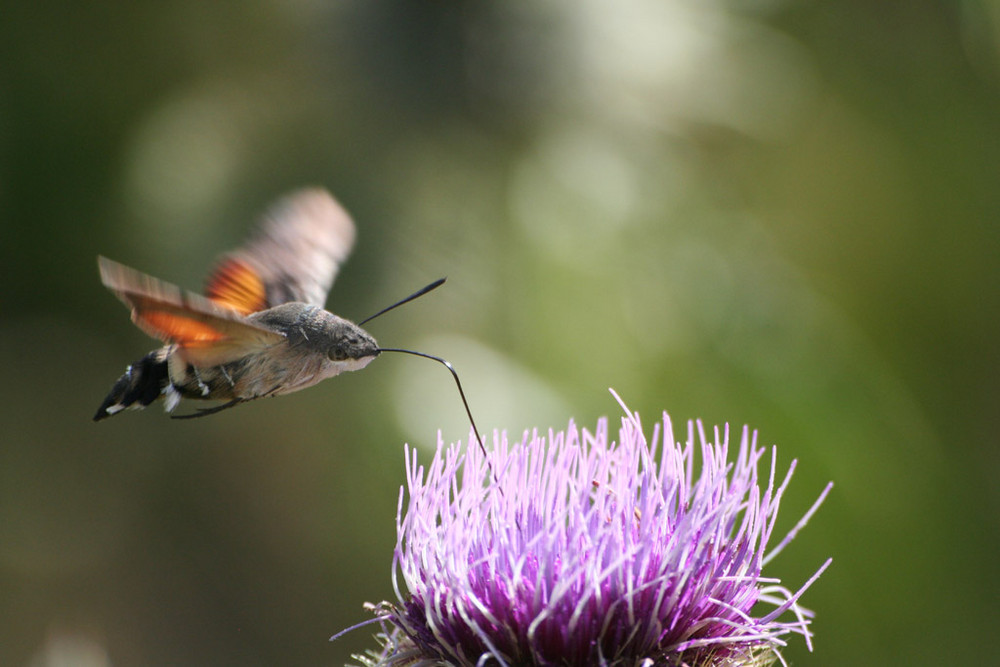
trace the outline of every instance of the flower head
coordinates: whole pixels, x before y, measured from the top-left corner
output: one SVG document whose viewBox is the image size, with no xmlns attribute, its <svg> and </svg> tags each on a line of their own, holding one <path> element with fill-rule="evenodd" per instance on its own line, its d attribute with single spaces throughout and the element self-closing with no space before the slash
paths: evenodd
<svg viewBox="0 0 1000 667">
<path fill-rule="evenodd" d="M 651 666 L 766 665 L 779 658 L 784 635 L 799 633 L 809 642 L 809 613 L 797 600 L 828 563 L 795 592 L 762 575 L 763 565 L 793 537 L 829 491 L 829 486 L 798 525 L 766 555 L 779 503 L 796 463 L 775 487 L 776 450 L 772 450 L 769 476 L 761 481 L 757 470 L 765 452 L 745 427 L 734 462 L 729 462 L 728 428 L 708 439 L 700 423 L 688 423 L 686 444 L 676 444 L 667 414 L 647 442 L 636 414 L 623 418 L 616 442 L 609 439 L 607 419 L 600 420 L 594 433 L 570 424 L 565 431 L 526 435 L 513 446 L 504 435 L 498 435 L 488 464 L 472 440 L 467 450 L 441 446 L 427 469 L 418 465 L 416 452 L 407 450 L 407 504 L 401 490 L 393 573 L 399 603 L 378 606 L 385 629 L 383 652 L 366 662 L 381 665 L 647 665 Z M 696 451 L 700 454 L 700 472 L 695 476 Z M 397 573 L 401 574 L 406 593 L 400 589 Z"/>
</svg>

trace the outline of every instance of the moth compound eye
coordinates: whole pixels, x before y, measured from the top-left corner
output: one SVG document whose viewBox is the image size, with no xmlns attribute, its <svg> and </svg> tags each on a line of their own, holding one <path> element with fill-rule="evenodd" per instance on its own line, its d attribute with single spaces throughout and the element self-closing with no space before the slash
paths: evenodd
<svg viewBox="0 0 1000 667">
<path fill-rule="evenodd" d="M 346 360 L 348 356 L 345 350 L 341 348 L 337 347 L 338 348 L 332 348 L 329 352 L 329 358 L 334 361 L 341 361 Z"/>
</svg>

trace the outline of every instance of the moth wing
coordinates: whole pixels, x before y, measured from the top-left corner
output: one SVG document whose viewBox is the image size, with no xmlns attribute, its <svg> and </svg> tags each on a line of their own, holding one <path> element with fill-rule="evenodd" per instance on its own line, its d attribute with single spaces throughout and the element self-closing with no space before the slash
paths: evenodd
<svg viewBox="0 0 1000 667">
<path fill-rule="evenodd" d="M 199 367 L 209 367 L 235 360 L 283 341 L 283 335 L 247 321 L 240 312 L 197 294 L 184 291 L 178 287 L 100 256 L 97 260 L 103 284 L 131 309 L 133 322 L 147 334 L 164 342 L 176 344 L 181 357 L 187 362 Z"/>
<path fill-rule="evenodd" d="M 289 302 L 295 301 L 323 307 L 340 265 L 346 260 L 354 244 L 355 228 L 350 216 L 325 189 L 313 188 L 294 192 L 275 203 L 267 212 L 255 233 L 244 246 L 224 256 L 218 263 L 207 280 L 205 293 L 208 298 L 246 315 Z"/>
</svg>

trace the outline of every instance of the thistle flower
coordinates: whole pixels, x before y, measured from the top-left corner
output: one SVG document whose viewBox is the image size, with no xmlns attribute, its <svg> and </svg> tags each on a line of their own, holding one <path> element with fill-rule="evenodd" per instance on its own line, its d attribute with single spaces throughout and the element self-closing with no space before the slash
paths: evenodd
<svg viewBox="0 0 1000 667">
<path fill-rule="evenodd" d="M 778 508 L 795 466 L 794 460 L 780 484 L 775 488 L 776 449 L 771 450 L 770 472 L 763 487 L 757 471 L 766 450 L 756 446 L 756 434 L 744 428 L 734 463 L 728 462 L 728 426 L 709 440 L 700 422 L 688 422 L 686 444 L 676 444 L 667 414 L 647 442 L 636 413 L 622 419 L 617 442 L 609 440 L 607 419 L 600 420 L 592 433 L 570 422 L 566 431 L 527 434 L 512 447 L 505 434 L 494 435 L 495 445 L 488 464 L 472 438 L 464 456 L 458 446 L 439 447 L 429 467 L 418 466 L 416 450 L 406 450 L 407 504 L 401 488 L 393 576 L 398 602 L 374 607 L 383 625 L 382 651 L 358 659 L 368 666 L 443 665 L 470 667 L 483 665 L 664 666 L 688 667 L 769 665 L 779 658 L 786 634 L 801 633 L 810 649 L 809 611 L 799 606 L 799 597 L 829 564 L 829 560 L 795 592 L 762 575 L 762 567 L 788 543 L 823 501 L 830 484 L 794 529 L 767 554 Z M 695 451 L 700 452 L 700 474 L 695 478 Z"/>
</svg>

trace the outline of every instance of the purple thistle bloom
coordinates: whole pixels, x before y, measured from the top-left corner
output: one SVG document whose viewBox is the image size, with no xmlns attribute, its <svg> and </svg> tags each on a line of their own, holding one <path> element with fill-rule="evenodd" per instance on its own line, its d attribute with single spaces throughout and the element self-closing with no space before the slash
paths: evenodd
<svg viewBox="0 0 1000 667">
<path fill-rule="evenodd" d="M 616 443 L 609 440 L 607 419 L 600 420 L 594 433 L 570 423 L 567 429 L 541 438 L 536 431 L 511 446 L 505 434 L 498 436 L 488 465 L 473 439 L 463 457 L 459 446 L 441 446 L 427 470 L 418 466 L 415 450 L 406 451 L 408 503 L 400 496 L 393 578 L 399 602 L 376 607 L 385 630 L 383 651 L 361 660 L 368 665 L 458 665 L 674 666 L 679 667 L 768 665 L 778 659 L 788 633 L 802 634 L 810 648 L 809 612 L 798 605 L 799 597 L 830 563 L 829 559 L 797 592 L 761 575 L 763 566 L 792 539 L 827 495 L 830 484 L 800 522 L 765 556 L 780 501 L 795 467 L 794 460 L 781 483 L 775 488 L 776 449 L 772 449 L 768 478 L 762 487 L 757 467 L 766 452 L 745 427 L 734 463 L 728 462 L 728 427 L 709 441 L 700 423 L 688 423 L 686 445 L 677 445 L 666 413 L 647 443 L 636 414 L 623 419 Z M 694 478 L 696 452 L 700 452 L 700 474 Z M 407 593 L 402 593 L 396 572 L 401 573 Z"/>
</svg>

